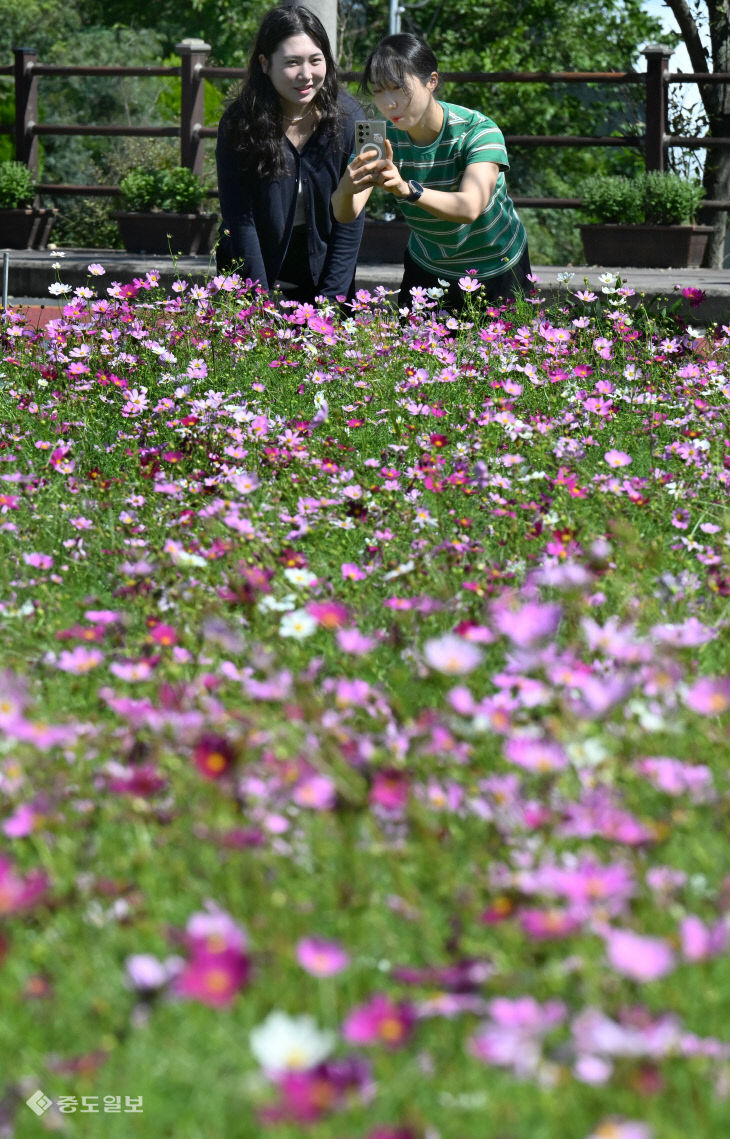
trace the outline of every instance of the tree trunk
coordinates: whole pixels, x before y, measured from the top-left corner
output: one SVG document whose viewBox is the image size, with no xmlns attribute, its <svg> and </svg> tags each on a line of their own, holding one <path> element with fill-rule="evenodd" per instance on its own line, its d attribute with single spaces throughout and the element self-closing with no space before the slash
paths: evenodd
<svg viewBox="0 0 730 1139">
<path fill-rule="evenodd" d="M 730 72 L 730 0 L 705 0 L 710 37 L 711 55 L 709 59 L 702 43 L 697 24 L 686 0 L 665 0 L 677 20 L 694 72 Z M 730 84 L 700 85 L 700 93 L 708 121 L 710 137 L 730 137 Z M 730 148 L 712 148 L 707 151 L 703 182 L 707 199 L 726 199 L 730 197 Z M 713 225 L 714 231 L 709 241 L 704 263 L 706 267 L 722 267 L 727 224 L 727 212 L 712 213 L 700 214 L 701 220 Z"/>
<path fill-rule="evenodd" d="M 720 72 L 730 72 L 730 0 L 706 0 L 708 10 L 711 50 L 714 70 Z M 709 150 L 705 168 L 704 182 L 707 196 L 711 198 L 730 199 L 730 148 Z M 715 84 L 708 90 L 708 118 L 710 134 L 717 137 L 730 137 L 730 84 Z M 707 267 L 722 267 L 727 226 L 727 212 L 721 212 L 709 219 L 714 226 L 714 232 L 708 244 L 705 260 Z"/>
</svg>

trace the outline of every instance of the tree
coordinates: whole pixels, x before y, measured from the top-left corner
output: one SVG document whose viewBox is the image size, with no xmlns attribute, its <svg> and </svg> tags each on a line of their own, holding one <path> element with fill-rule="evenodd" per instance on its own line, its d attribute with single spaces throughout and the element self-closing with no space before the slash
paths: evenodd
<svg viewBox="0 0 730 1139">
<path fill-rule="evenodd" d="M 730 0 L 694 0 L 692 8 L 686 0 L 665 0 L 677 22 L 693 68 L 695 73 L 730 72 Z M 730 83 L 699 84 L 700 95 L 707 119 L 709 137 L 730 138 Z M 730 147 L 708 148 L 703 181 L 708 199 L 730 200 Z M 727 231 L 727 212 L 717 212 L 713 219 L 713 229 L 705 259 L 706 266 L 722 267 L 725 239 Z M 709 53 L 703 42 L 701 32 L 703 26 L 708 29 L 710 45 Z"/>
</svg>

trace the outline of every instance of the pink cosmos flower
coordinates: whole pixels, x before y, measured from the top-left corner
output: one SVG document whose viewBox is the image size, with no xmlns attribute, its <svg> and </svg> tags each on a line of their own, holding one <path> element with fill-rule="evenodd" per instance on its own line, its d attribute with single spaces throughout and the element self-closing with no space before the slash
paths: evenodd
<svg viewBox="0 0 730 1139">
<path fill-rule="evenodd" d="M 674 954 L 666 941 L 658 938 L 640 935 L 630 930 L 609 928 L 604 935 L 608 960 L 616 971 L 633 980 L 644 982 L 657 979 L 672 971 L 675 966 Z"/>
<path fill-rule="evenodd" d="M 364 655 L 373 649 L 377 645 L 375 639 L 364 634 L 355 628 L 339 628 L 336 633 L 336 640 L 339 647 L 342 651 L 354 655 Z"/>
<path fill-rule="evenodd" d="M 474 670 L 483 660 L 483 652 L 473 644 L 454 634 L 446 634 L 426 641 L 424 645 L 424 657 L 431 668 L 446 675 L 464 675 Z"/>
<path fill-rule="evenodd" d="M 376 773 L 374 778 L 369 797 L 370 803 L 386 811 L 396 814 L 401 813 L 407 805 L 409 793 L 409 784 L 405 774 L 396 770 L 385 770 Z"/>
<path fill-rule="evenodd" d="M 341 570 L 343 579 L 355 581 L 363 580 L 367 577 L 367 573 L 360 567 L 354 563 L 342 563 Z"/>
<path fill-rule="evenodd" d="M 368 1003 L 356 1007 L 348 1016 L 343 1026 L 343 1036 L 348 1042 L 361 1045 L 382 1044 L 390 1050 L 396 1050 L 406 1043 L 411 1033 L 415 1018 L 415 1011 L 411 1005 L 406 1002 L 395 1002 L 383 994 L 375 994 Z"/>
<path fill-rule="evenodd" d="M 194 914 L 187 924 L 186 933 L 191 956 L 175 979 L 175 990 L 179 995 L 215 1007 L 223 1007 L 231 1003 L 237 994 L 247 983 L 250 971 L 247 936 L 244 930 L 225 912 L 212 905 L 206 911 Z"/>
<path fill-rule="evenodd" d="M 618 468 L 630 465 L 633 462 L 631 456 L 622 451 L 614 449 L 604 452 L 604 459 L 611 467 Z"/>
<path fill-rule="evenodd" d="M 30 804 L 21 804 L 3 823 L 1 829 L 6 836 L 13 838 L 25 837 L 33 832 L 37 823 L 42 817 Z"/>
<path fill-rule="evenodd" d="M 730 942 L 730 926 L 724 917 L 712 926 L 708 926 L 695 915 L 687 915 L 680 924 L 680 938 L 682 955 L 686 961 L 702 961 L 724 952 Z"/>
<path fill-rule="evenodd" d="M 313 774 L 301 780 L 297 785 L 292 795 L 292 799 L 298 806 L 311 809 L 324 811 L 333 809 L 336 799 L 336 785 L 329 777 L 317 774 Z"/>
<path fill-rule="evenodd" d="M 297 960 L 303 969 L 315 976 L 322 977 L 327 977 L 335 975 L 343 970 L 349 965 L 350 959 L 349 954 L 338 943 L 311 937 L 302 939 L 296 944 L 296 954 Z"/>
<path fill-rule="evenodd" d="M 556 741 L 515 736 L 506 740 L 504 746 L 504 755 L 507 760 L 530 771 L 547 772 L 560 770 L 568 766 L 568 758 L 564 750 Z"/>
<path fill-rule="evenodd" d="M 692 710 L 705 715 L 719 715 L 730 709 L 730 676 L 714 678 L 705 677 L 697 681 L 686 693 L 685 702 Z"/>
<path fill-rule="evenodd" d="M 562 612 L 561 606 L 557 604 L 529 601 L 522 605 L 515 606 L 515 597 L 507 596 L 492 603 L 490 610 L 495 629 L 521 647 L 527 647 L 538 641 L 551 638 L 557 630 Z"/>
<path fill-rule="evenodd" d="M 48 569 L 52 567 L 53 563 L 53 557 L 43 553 L 32 553 L 23 555 L 24 563 L 34 568 Z"/>
<path fill-rule="evenodd" d="M 0 915 L 11 914 L 34 905 L 47 890 L 49 883 L 47 876 L 42 871 L 32 871 L 23 878 L 16 873 L 10 860 L 0 854 Z"/>
<path fill-rule="evenodd" d="M 349 612 L 345 606 L 335 601 L 326 601 L 322 602 L 310 602 L 306 607 L 307 612 L 317 621 L 319 625 L 327 629 L 342 630 L 349 620 Z"/>
</svg>

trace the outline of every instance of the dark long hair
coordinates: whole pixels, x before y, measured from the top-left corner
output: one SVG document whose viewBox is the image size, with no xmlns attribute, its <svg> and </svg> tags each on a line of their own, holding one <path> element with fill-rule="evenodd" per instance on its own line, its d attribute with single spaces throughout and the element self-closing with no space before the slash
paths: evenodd
<svg viewBox="0 0 730 1139">
<path fill-rule="evenodd" d="M 370 54 L 364 64 L 361 87 L 368 95 L 375 89 L 397 88 L 407 91 L 409 80 L 414 76 L 425 84 L 433 73 L 438 70 L 436 57 L 426 41 L 413 33 L 397 33 L 384 38 Z"/>
<path fill-rule="evenodd" d="M 282 41 L 292 36 L 307 34 L 322 52 L 326 63 L 326 76 L 322 87 L 315 97 L 314 103 L 319 113 L 320 125 L 334 134 L 341 128 L 341 117 L 338 102 L 338 86 L 335 63 L 326 30 L 317 16 L 306 7 L 294 4 L 273 8 L 263 18 L 250 54 L 247 76 L 240 91 L 228 108 L 226 123 L 232 145 L 240 152 L 243 165 L 263 179 L 286 172 L 288 158 L 282 142 L 284 126 L 279 97 L 269 78 L 262 69 L 259 56 L 269 59 Z"/>
</svg>

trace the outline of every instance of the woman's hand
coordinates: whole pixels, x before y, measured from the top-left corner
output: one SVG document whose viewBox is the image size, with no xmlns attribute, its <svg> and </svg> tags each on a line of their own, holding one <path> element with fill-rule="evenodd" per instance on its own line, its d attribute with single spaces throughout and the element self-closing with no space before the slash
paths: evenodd
<svg viewBox="0 0 730 1139">
<path fill-rule="evenodd" d="M 384 161 L 373 154 L 368 152 L 358 155 L 348 164 L 332 196 L 331 203 L 334 216 L 338 222 L 344 223 L 354 221 L 363 210 L 377 180 Z"/>
<path fill-rule="evenodd" d="M 409 195 L 410 191 L 409 185 L 401 176 L 393 161 L 393 150 L 390 141 L 385 139 L 386 158 L 376 163 L 379 168 L 375 176 L 376 184 L 397 198 L 403 198 Z"/>
</svg>

